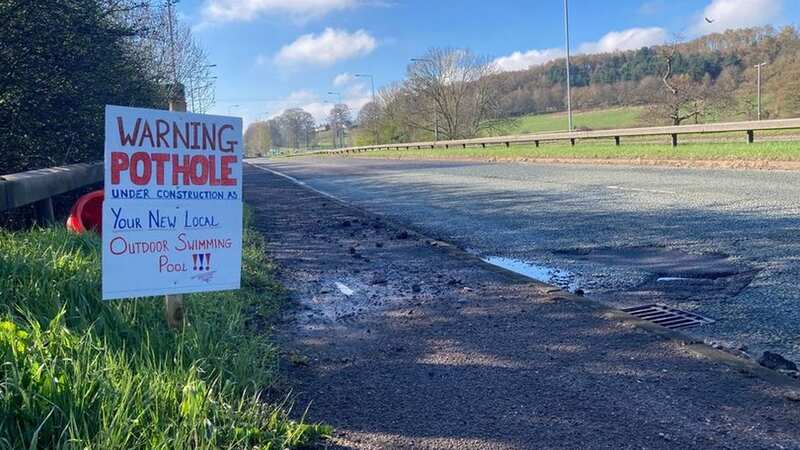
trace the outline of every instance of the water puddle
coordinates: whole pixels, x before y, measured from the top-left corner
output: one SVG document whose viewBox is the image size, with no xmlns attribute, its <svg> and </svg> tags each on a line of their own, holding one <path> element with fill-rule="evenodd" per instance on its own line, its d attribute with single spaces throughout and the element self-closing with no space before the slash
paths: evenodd
<svg viewBox="0 0 800 450">
<path fill-rule="evenodd" d="M 557 268 L 540 265 L 516 259 L 496 256 L 481 257 L 481 259 L 488 263 L 536 280 L 545 283 L 555 285 L 563 289 L 573 292 L 577 289 L 576 278 L 575 274 L 566 270 Z"/>
</svg>

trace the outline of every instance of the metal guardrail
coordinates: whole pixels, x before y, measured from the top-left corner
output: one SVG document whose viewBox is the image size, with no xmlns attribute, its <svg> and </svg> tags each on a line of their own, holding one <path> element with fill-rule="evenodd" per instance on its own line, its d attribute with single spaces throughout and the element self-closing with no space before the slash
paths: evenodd
<svg viewBox="0 0 800 450">
<path fill-rule="evenodd" d="M 541 141 L 570 141 L 573 146 L 580 139 L 590 139 L 613 138 L 617 146 L 621 144 L 621 137 L 671 136 L 673 148 L 678 145 L 678 136 L 685 134 L 703 134 L 733 132 L 744 132 L 748 143 L 753 143 L 756 131 L 800 129 L 800 118 L 793 119 L 783 119 L 707 124 L 634 128 L 588 131 L 561 132 L 517 135 L 442 141 L 429 141 L 421 142 L 384 144 L 352 147 L 314 152 L 311 154 L 349 153 L 376 150 L 438 148 L 462 147 L 473 146 L 502 145 L 509 146 L 513 143 L 533 143 L 538 147 Z"/>
<path fill-rule="evenodd" d="M 98 163 L 80 164 L 36 170 L 8 175 L 0 176 L 0 212 L 31 204 L 35 204 L 37 219 L 41 224 L 47 224 L 55 221 L 52 197 L 99 183 L 103 180 L 103 163 Z"/>
</svg>

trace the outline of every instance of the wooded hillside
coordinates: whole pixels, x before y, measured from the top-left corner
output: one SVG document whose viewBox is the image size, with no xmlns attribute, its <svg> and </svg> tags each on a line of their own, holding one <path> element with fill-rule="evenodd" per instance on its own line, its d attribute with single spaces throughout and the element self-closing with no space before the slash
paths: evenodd
<svg viewBox="0 0 800 450">
<path fill-rule="evenodd" d="M 581 55 L 572 58 L 570 71 L 573 90 L 573 106 L 578 110 L 635 105 L 649 105 L 659 100 L 666 90 L 663 80 L 667 55 L 674 51 L 672 74 L 673 78 L 683 78 L 686 85 L 693 85 L 713 91 L 713 87 L 730 97 L 720 105 L 724 111 L 707 111 L 713 115 L 733 119 L 754 118 L 756 113 L 756 72 L 755 65 L 766 62 L 762 72 L 765 116 L 770 117 L 800 116 L 800 35 L 794 26 L 776 30 L 772 26 L 728 31 L 704 36 L 687 42 L 607 54 Z M 500 73 L 493 76 L 501 89 L 500 107 L 502 116 L 514 116 L 561 111 L 565 110 L 566 71 L 563 58 L 521 71 Z M 668 117 L 662 117 L 656 122 L 669 122 Z"/>
</svg>

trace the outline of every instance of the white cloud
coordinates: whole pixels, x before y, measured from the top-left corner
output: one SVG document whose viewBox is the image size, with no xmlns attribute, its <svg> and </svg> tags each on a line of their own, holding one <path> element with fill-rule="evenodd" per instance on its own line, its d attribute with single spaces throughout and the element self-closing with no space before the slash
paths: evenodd
<svg viewBox="0 0 800 450">
<path fill-rule="evenodd" d="M 564 52 L 562 49 L 552 48 L 554 49 L 532 50 L 525 52 L 516 51 L 509 55 L 495 59 L 494 63 L 498 70 L 503 71 L 510 71 L 523 70 L 535 65 L 539 65 L 563 56 Z"/>
<path fill-rule="evenodd" d="M 579 46 L 579 53 L 608 53 L 618 51 L 632 50 L 664 43 L 667 37 L 667 33 L 665 29 L 657 27 L 650 28 L 633 28 L 621 31 L 612 31 L 603 36 L 599 41 L 584 43 Z"/>
<path fill-rule="evenodd" d="M 697 17 L 691 29 L 693 34 L 697 35 L 723 31 L 730 29 L 743 28 L 768 24 L 781 17 L 783 10 L 783 0 L 713 0 Z M 713 22 L 709 24 L 706 18 Z"/>
<path fill-rule="evenodd" d="M 662 28 L 634 28 L 626 30 L 609 32 L 596 42 L 586 42 L 578 45 L 578 53 L 602 53 L 635 49 L 660 44 L 666 40 L 667 32 Z M 524 52 L 517 51 L 509 55 L 495 59 L 494 63 L 499 71 L 508 71 L 523 70 L 535 65 L 540 65 L 553 60 L 564 57 L 564 48 L 551 48 L 550 49 L 532 50 Z"/>
<path fill-rule="evenodd" d="M 210 23 L 250 21 L 262 16 L 281 14 L 288 15 L 297 20 L 302 21 L 323 16 L 333 11 L 355 7 L 360 2 L 356 0 L 206 0 L 203 6 L 202 13 L 203 22 Z"/>
<path fill-rule="evenodd" d="M 333 81 L 333 85 L 337 87 L 342 86 L 348 84 L 356 78 L 351 74 L 349 73 L 341 73 L 335 77 Z"/>
<path fill-rule="evenodd" d="M 307 64 L 321 66 L 329 66 L 339 61 L 367 55 L 377 47 L 377 40 L 364 30 L 359 30 L 352 33 L 342 30 L 327 28 L 319 35 L 309 34 L 301 36 L 290 44 L 283 47 L 274 58 L 276 63 L 286 66 L 293 66 Z"/>
</svg>

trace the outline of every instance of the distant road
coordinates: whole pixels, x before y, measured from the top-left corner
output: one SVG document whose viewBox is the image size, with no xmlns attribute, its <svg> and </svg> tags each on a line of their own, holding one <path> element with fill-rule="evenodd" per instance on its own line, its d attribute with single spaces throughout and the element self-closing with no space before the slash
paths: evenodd
<svg viewBox="0 0 800 450">
<path fill-rule="evenodd" d="M 365 158 L 296 158 L 257 161 L 263 166 L 295 178 L 322 192 L 411 226 L 431 236 L 454 243 L 484 257 L 510 258 L 572 272 L 566 283 L 594 297 L 622 307 L 657 301 L 699 313 L 717 320 L 714 324 L 691 329 L 696 335 L 737 348 L 745 345 L 750 353 L 771 349 L 800 361 L 800 293 L 796 284 L 800 277 L 800 173 L 615 166 L 510 164 L 393 160 Z"/>
</svg>

